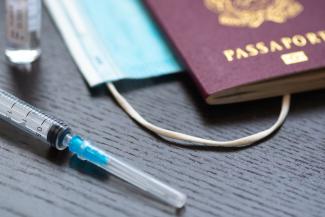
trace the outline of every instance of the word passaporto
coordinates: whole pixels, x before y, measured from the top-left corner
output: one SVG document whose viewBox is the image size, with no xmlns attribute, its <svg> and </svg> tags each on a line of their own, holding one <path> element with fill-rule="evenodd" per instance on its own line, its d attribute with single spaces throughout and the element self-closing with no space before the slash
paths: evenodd
<svg viewBox="0 0 325 217">
<path fill-rule="evenodd" d="M 317 45 L 325 42 L 325 30 L 316 32 L 309 32 L 305 34 L 298 34 L 291 37 L 283 37 L 278 40 L 272 40 L 268 42 L 262 42 L 262 41 L 255 43 L 248 44 L 241 48 L 229 49 L 222 51 L 227 61 L 230 62 L 237 60 L 248 58 L 260 55 L 288 50 L 295 48 L 299 48 L 311 45 Z"/>
</svg>

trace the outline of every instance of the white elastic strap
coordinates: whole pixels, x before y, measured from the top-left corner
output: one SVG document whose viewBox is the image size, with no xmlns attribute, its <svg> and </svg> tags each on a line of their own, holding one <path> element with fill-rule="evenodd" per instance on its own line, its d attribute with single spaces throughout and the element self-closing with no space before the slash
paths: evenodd
<svg viewBox="0 0 325 217">
<path fill-rule="evenodd" d="M 227 147 L 241 147 L 248 146 L 258 141 L 267 137 L 275 131 L 282 125 L 286 118 L 288 114 L 290 106 L 290 95 L 283 96 L 281 111 L 277 121 L 269 128 L 263 131 L 241 138 L 235 140 L 227 141 L 216 141 L 197 137 L 165 129 L 161 128 L 150 123 L 143 118 L 128 102 L 124 97 L 120 94 L 112 83 L 107 83 L 107 87 L 112 94 L 115 99 L 128 115 L 141 125 L 146 128 L 160 136 L 178 140 L 181 140 L 193 143 L 197 143 L 197 145 L 202 146 Z M 193 144 L 190 145 L 193 146 Z"/>
</svg>

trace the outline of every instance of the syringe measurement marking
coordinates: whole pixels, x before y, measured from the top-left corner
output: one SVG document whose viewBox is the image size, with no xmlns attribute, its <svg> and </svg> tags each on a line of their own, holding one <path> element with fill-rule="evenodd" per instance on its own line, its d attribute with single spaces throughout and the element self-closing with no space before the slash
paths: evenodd
<svg viewBox="0 0 325 217">
<path fill-rule="evenodd" d="M 43 130 L 42 126 L 46 123 L 47 119 L 48 118 L 45 118 L 40 125 L 35 129 L 39 132 L 35 132 L 35 133 L 38 137 L 42 137 L 41 132 L 42 134 Z M 20 124 L 23 124 L 25 126 L 27 125 L 27 121 L 29 116 L 31 115 L 33 111 L 31 109 L 26 115 L 24 119 L 22 119 L 22 123 Z M 9 114 L 8 118 L 12 119 L 11 115 L 13 114 L 13 110 L 14 106 L 18 103 L 16 102 L 15 102 L 11 105 L 10 110 L 7 111 L 8 115 Z"/>
<path fill-rule="evenodd" d="M 11 111 L 13 108 L 16 104 L 16 103 L 15 101 L 11 107 Z"/>
<path fill-rule="evenodd" d="M 22 120 L 26 123 L 27 123 L 27 118 L 32 111 L 31 110 L 26 114 L 25 119 Z"/>
<path fill-rule="evenodd" d="M 43 119 L 45 120 L 41 123 L 41 126 L 44 124 L 47 119 Z"/>
<path fill-rule="evenodd" d="M 8 106 L 6 110 L 4 110 L 4 116 L 2 117 L 9 119 L 9 121 L 12 121 L 19 125 L 25 127 L 32 133 L 38 137 L 46 137 L 47 129 L 50 128 L 51 122 L 50 118 L 44 115 L 39 114 L 38 111 L 35 111 L 27 105 L 21 104 L 21 102 L 20 101 L 13 98 L 0 93 L 0 101 L 2 97 L 4 98 L 7 105 Z M 26 114 L 21 114 L 24 113 Z"/>
<path fill-rule="evenodd" d="M 42 125 L 47 121 L 46 117 L 43 122 L 42 122 L 40 126 L 44 126 Z M 43 128 L 42 130 L 42 127 L 38 127 L 37 130 L 41 132 L 42 132 Z"/>
<path fill-rule="evenodd" d="M 44 129 L 40 126 L 43 126 L 43 125 L 47 120 L 47 118 L 45 118 L 40 125 L 39 127 L 38 125 L 37 130 L 38 132 L 42 132 L 43 130 Z M 31 110 L 27 113 L 26 118 L 27 119 L 28 117 L 32 112 L 32 110 Z M 42 136 L 37 133 L 37 132 L 35 133 L 39 136 Z M 26 121 L 27 124 L 27 120 L 26 119 Z"/>
<path fill-rule="evenodd" d="M 16 103 L 15 101 L 11 106 L 10 110 L 6 112 L 10 115 L 12 115 L 12 110 Z M 9 118 L 10 118 L 10 117 L 9 116 Z"/>
</svg>

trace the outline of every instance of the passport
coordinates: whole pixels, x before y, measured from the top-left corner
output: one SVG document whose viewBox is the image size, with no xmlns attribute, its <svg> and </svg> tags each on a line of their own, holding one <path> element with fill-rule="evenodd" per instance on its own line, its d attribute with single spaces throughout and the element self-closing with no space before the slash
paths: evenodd
<svg viewBox="0 0 325 217">
<path fill-rule="evenodd" d="M 193 77 L 207 103 L 212 104 L 222 104 L 246 101 L 321 88 L 325 87 L 325 35 L 325 0 L 190 0 L 144 0 L 155 20 L 162 28 Z"/>
</svg>

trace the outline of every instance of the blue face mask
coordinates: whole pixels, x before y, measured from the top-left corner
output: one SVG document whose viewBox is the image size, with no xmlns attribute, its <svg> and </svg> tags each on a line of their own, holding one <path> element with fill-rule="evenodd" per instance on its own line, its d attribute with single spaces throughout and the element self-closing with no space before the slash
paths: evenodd
<svg viewBox="0 0 325 217">
<path fill-rule="evenodd" d="M 178 72 L 182 70 L 182 66 L 178 62 L 170 48 L 147 11 L 141 0 L 96 0 L 96 3 L 92 0 L 58 0 L 54 1 L 45 1 L 57 25 L 61 31 L 73 56 L 82 72 L 90 85 L 94 86 L 101 83 L 114 81 L 127 78 L 145 78 Z M 89 69 L 93 66 L 93 70 Z"/>
</svg>

